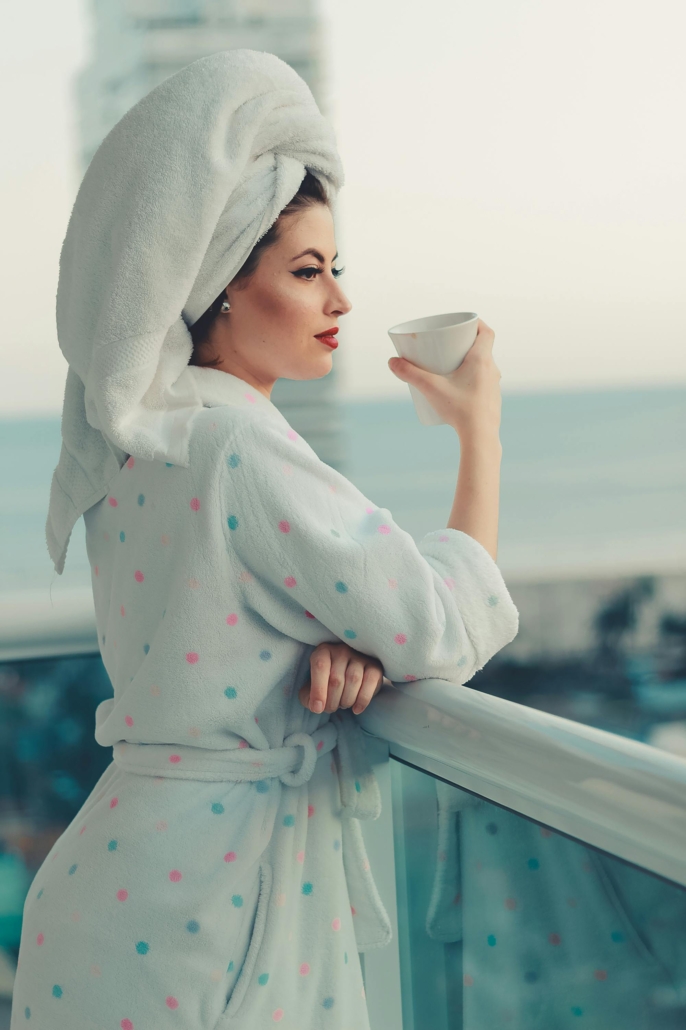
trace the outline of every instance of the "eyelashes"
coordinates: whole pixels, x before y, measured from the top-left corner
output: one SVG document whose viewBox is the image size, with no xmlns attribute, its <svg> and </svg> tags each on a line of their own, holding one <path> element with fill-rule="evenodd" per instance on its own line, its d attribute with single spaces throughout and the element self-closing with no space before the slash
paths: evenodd
<svg viewBox="0 0 686 1030">
<path fill-rule="evenodd" d="M 307 281 L 313 281 L 315 277 L 323 272 L 323 269 L 313 266 L 307 266 L 292 273 L 292 274 Z M 331 269 L 334 278 L 338 278 L 345 270 L 345 265 L 342 269 L 333 268 Z M 302 273 L 313 273 L 315 275 L 307 276 Z"/>
</svg>

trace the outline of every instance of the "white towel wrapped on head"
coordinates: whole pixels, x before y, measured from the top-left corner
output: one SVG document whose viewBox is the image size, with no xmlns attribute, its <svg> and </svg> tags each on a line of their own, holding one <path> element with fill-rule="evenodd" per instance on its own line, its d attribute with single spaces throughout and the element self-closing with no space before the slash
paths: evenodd
<svg viewBox="0 0 686 1030">
<path fill-rule="evenodd" d="M 108 484 L 130 454 L 146 459 L 163 459 L 186 467 L 191 423 L 202 406 L 191 376 L 184 374 L 193 351 L 189 329 L 240 269 L 253 248 L 296 193 L 308 169 L 320 179 L 333 210 L 344 177 L 332 126 L 321 114 L 307 84 L 289 65 L 271 53 L 235 48 L 193 62 L 152 90 L 115 125 L 95 153 L 78 191 L 61 252 L 56 314 L 59 345 L 69 364 L 64 398 L 61 455 L 52 480 L 46 532 L 48 550 L 58 573 L 62 573 L 70 534 L 78 517 L 107 493 Z"/>
</svg>

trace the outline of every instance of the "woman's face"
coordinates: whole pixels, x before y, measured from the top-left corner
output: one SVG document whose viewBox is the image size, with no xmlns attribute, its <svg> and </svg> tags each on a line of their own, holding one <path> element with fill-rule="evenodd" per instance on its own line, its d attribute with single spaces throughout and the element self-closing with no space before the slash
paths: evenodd
<svg viewBox="0 0 686 1030">
<path fill-rule="evenodd" d="M 281 218 L 279 241 L 262 252 L 255 274 L 243 284 L 228 285 L 226 292 L 231 306 L 229 313 L 217 315 L 202 354 L 203 361 L 219 356 L 222 360 L 215 367 L 244 379 L 268 397 L 277 378 L 304 380 L 324 377 L 332 368 L 332 348 L 315 336 L 339 325 L 340 318 L 352 307 L 337 281 L 336 251 L 332 213 L 326 205 L 317 203 Z"/>
</svg>

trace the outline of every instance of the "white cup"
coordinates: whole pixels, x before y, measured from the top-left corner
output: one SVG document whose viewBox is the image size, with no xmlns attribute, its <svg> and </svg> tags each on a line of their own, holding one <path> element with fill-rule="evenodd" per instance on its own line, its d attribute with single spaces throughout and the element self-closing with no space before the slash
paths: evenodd
<svg viewBox="0 0 686 1030">
<path fill-rule="evenodd" d="M 388 332 L 398 354 L 425 370 L 444 375 L 454 371 L 461 363 L 475 341 L 478 330 L 478 315 L 472 311 L 429 316 L 393 326 Z M 422 425 L 437 425 L 446 424 L 422 393 L 412 385 L 408 384 L 416 412 Z"/>
</svg>

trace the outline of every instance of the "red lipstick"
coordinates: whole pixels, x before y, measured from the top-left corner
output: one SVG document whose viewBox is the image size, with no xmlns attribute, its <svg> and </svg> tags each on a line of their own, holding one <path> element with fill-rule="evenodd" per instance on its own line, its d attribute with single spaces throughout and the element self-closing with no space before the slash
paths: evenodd
<svg viewBox="0 0 686 1030">
<path fill-rule="evenodd" d="M 336 349 L 338 345 L 335 335 L 338 333 L 338 327 L 333 327 L 320 334 L 316 334 L 316 338 L 320 340 L 332 349 Z"/>
</svg>

